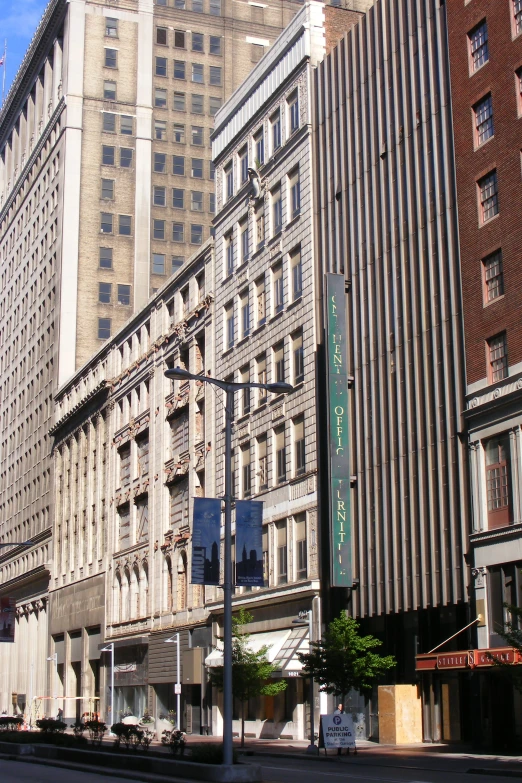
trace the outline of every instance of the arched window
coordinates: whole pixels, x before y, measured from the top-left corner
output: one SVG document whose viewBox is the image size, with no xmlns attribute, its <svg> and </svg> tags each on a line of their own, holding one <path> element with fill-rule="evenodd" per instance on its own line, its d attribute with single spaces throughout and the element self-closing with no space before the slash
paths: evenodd
<svg viewBox="0 0 522 783">
<path fill-rule="evenodd" d="M 134 565 L 131 576 L 131 610 L 130 619 L 137 619 L 140 615 L 140 578 L 138 566 Z"/>
<path fill-rule="evenodd" d="M 121 622 L 122 618 L 122 584 L 121 575 L 118 570 L 115 575 L 113 590 L 113 622 Z"/>
<path fill-rule="evenodd" d="M 165 567 L 164 571 L 165 575 L 165 599 L 166 603 L 165 607 L 166 611 L 173 611 L 173 581 L 172 562 L 169 556 L 165 560 Z"/>
<path fill-rule="evenodd" d="M 130 610 L 131 591 L 130 587 L 131 577 L 128 568 L 126 568 L 124 574 L 122 582 L 122 598 L 121 602 L 122 610 L 121 621 L 129 620 L 131 615 Z"/>
<path fill-rule="evenodd" d="M 187 608 L 187 562 L 186 553 L 182 552 L 179 557 L 178 562 L 177 594 L 177 610 L 180 611 Z"/>
<path fill-rule="evenodd" d="M 142 562 L 142 566 L 139 585 L 140 589 L 139 596 L 139 610 L 142 616 L 146 616 L 148 609 L 148 565 L 146 561 Z"/>
</svg>

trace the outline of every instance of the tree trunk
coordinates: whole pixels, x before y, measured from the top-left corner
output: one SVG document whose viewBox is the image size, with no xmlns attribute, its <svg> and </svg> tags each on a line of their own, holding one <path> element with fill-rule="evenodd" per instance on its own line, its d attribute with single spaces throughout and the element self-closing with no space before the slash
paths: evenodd
<svg viewBox="0 0 522 783">
<path fill-rule="evenodd" d="M 244 748 L 245 725 L 244 708 L 244 701 L 242 701 L 241 716 L 241 748 Z"/>
</svg>

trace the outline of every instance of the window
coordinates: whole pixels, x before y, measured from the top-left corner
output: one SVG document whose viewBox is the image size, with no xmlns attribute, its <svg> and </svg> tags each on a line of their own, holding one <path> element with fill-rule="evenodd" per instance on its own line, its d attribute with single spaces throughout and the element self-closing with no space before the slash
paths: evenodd
<svg viewBox="0 0 522 783">
<path fill-rule="evenodd" d="M 108 100 L 115 101 L 116 99 L 116 82 L 104 80 L 104 100 Z"/>
<path fill-rule="evenodd" d="M 99 285 L 98 303 L 110 304 L 111 300 L 111 295 L 112 283 L 100 282 Z"/>
<path fill-rule="evenodd" d="M 193 158 L 192 157 L 191 176 L 194 178 L 203 178 L 203 159 Z"/>
<path fill-rule="evenodd" d="M 487 347 L 489 371 L 489 382 L 494 383 L 502 380 L 508 376 L 507 338 L 506 333 L 504 332 L 487 340 Z"/>
<path fill-rule="evenodd" d="M 224 237 L 225 263 L 225 276 L 227 277 L 233 274 L 234 270 L 234 255 L 233 234 L 231 233 Z"/>
<path fill-rule="evenodd" d="M 192 51 L 199 52 L 204 52 L 204 36 L 202 33 L 192 32 Z"/>
<path fill-rule="evenodd" d="M 293 368 L 293 376 L 294 386 L 304 381 L 304 361 L 303 338 L 302 331 L 297 331 L 292 337 Z"/>
<path fill-rule="evenodd" d="M 101 198 L 105 200 L 114 200 L 114 187 L 115 181 L 110 179 L 101 179 Z"/>
<path fill-rule="evenodd" d="M 284 343 L 280 341 L 273 349 L 273 366 L 274 370 L 273 375 L 275 382 L 285 382 L 285 375 L 284 352 Z"/>
<path fill-rule="evenodd" d="M 494 135 L 492 101 L 492 97 L 490 93 L 473 107 L 474 112 L 475 124 L 476 144 L 479 145 L 486 141 Z"/>
<path fill-rule="evenodd" d="M 105 35 L 108 37 L 118 38 L 118 20 L 114 18 L 109 18 L 107 17 L 105 21 L 106 28 L 105 31 Z"/>
<path fill-rule="evenodd" d="M 508 525 L 512 519 L 511 507 L 510 466 L 510 452 L 509 435 L 505 434 L 487 441 L 484 445 L 486 466 L 486 479 L 488 510 L 488 525 L 490 529 Z"/>
<path fill-rule="evenodd" d="M 203 192 L 195 191 L 191 191 L 191 211 L 203 211 Z"/>
<path fill-rule="evenodd" d="M 185 61 L 174 60 L 174 79 L 178 79 L 185 80 L 186 76 L 186 65 Z"/>
<path fill-rule="evenodd" d="M 184 242 L 184 224 L 180 223 L 173 223 L 172 228 L 173 231 L 172 238 L 174 242 Z"/>
<path fill-rule="evenodd" d="M 514 25 L 515 29 L 515 34 L 517 35 L 522 32 L 522 0 L 512 0 L 513 4 Z"/>
<path fill-rule="evenodd" d="M 179 48 L 184 49 L 186 48 L 185 43 L 185 32 L 178 30 L 174 30 L 174 48 Z"/>
<path fill-rule="evenodd" d="M 299 514 L 294 517 L 294 532 L 295 530 L 294 538 L 296 545 L 296 580 L 307 579 L 307 546 L 306 523 L 306 514 Z"/>
<path fill-rule="evenodd" d="M 295 476 L 299 476 L 305 473 L 305 445 L 304 422 L 303 416 L 293 421 L 294 463 Z"/>
<path fill-rule="evenodd" d="M 197 114 L 204 114 L 204 99 L 203 95 L 195 94 L 191 94 L 191 109 L 192 113 Z"/>
<path fill-rule="evenodd" d="M 221 36 L 216 36 L 210 35 L 209 49 L 209 53 L 213 55 L 222 55 L 221 44 Z"/>
<path fill-rule="evenodd" d="M 232 161 L 224 168 L 225 188 L 225 200 L 229 200 L 233 196 L 234 192 L 233 169 Z"/>
<path fill-rule="evenodd" d="M 257 205 L 255 212 L 256 240 L 257 249 L 259 249 L 264 245 L 265 237 L 264 205 L 261 203 Z"/>
<path fill-rule="evenodd" d="M 127 168 L 131 168 L 132 166 L 133 154 L 133 150 L 129 148 L 120 148 L 120 167 Z"/>
<path fill-rule="evenodd" d="M 180 209 L 184 209 L 184 190 L 177 188 L 173 188 L 172 193 L 172 204 L 173 208 Z"/>
<path fill-rule="evenodd" d="M 186 8 L 186 0 L 174 0 L 174 7 L 181 10 L 185 10 Z"/>
<path fill-rule="evenodd" d="M 112 264 L 113 252 L 111 248 L 100 247 L 99 252 L 99 267 L 106 269 L 112 269 Z"/>
<path fill-rule="evenodd" d="M 166 77 L 167 75 L 167 58 L 163 57 L 155 57 L 155 76 Z"/>
<path fill-rule="evenodd" d="M 282 228 L 282 208 L 281 187 L 277 186 L 271 193 L 272 219 L 272 236 L 274 236 L 281 232 Z"/>
<path fill-rule="evenodd" d="M 241 469 L 242 491 L 243 497 L 249 497 L 251 494 L 251 472 L 250 449 L 250 443 L 241 446 Z"/>
<path fill-rule="evenodd" d="M 166 121 L 154 120 L 154 138 L 157 140 L 167 140 L 167 125 Z"/>
<path fill-rule="evenodd" d="M 192 66 L 192 82 L 202 84 L 204 83 L 204 68 L 203 64 L 193 63 Z"/>
<path fill-rule="evenodd" d="M 156 27 L 156 43 L 159 45 L 167 45 L 167 40 L 168 32 L 167 28 L 163 27 Z"/>
<path fill-rule="evenodd" d="M 119 540 L 119 551 L 124 550 L 130 546 L 130 503 L 125 503 L 117 508 L 119 531 L 118 530 Z M 128 479 L 125 483 L 121 479 L 120 484 L 128 483 Z M 129 470 L 130 468 L 130 451 L 129 453 Z M 121 458 L 120 460 L 120 476 L 121 474 Z"/>
<path fill-rule="evenodd" d="M 198 13 L 203 13 L 203 0 L 192 0 L 192 11 Z"/>
<path fill-rule="evenodd" d="M 248 179 L 248 149 L 245 145 L 245 147 L 241 149 L 238 155 L 239 163 L 239 169 L 240 185 L 244 184 Z"/>
<path fill-rule="evenodd" d="M 192 126 L 191 130 L 192 142 L 193 145 L 198 145 L 200 146 L 204 144 L 204 128 L 200 126 Z"/>
<path fill-rule="evenodd" d="M 242 338 L 247 337 L 250 333 L 250 314 L 249 295 L 248 288 L 245 292 L 240 295 L 241 326 L 241 334 Z"/>
<path fill-rule="evenodd" d="M 251 61 L 255 63 L 260 61 L 264 55 L 264 46 L 261 44 L 255 44 L 255 43 L 251 45 Z"/>
<path fill-rule="evenodd" d="M 280 112 L 279 110 L 273 114 L 270 120 L 271 131 L 272 151 L 272 155 L 281 145 L 281 121 Z"/>
<path fill-rule="evenodd" d="M 213 181 L 214 179 L 215 181 L 215 165 L 213 161 L 209 161 L 209 180 Z"/>
<path fill-rule="evenodd" d="M 173 99 L 173 107 L 175 111 L 181 112 L 185 112 L 186 108 L 185 97 L 185 93 L 179 92 L 174 92 Z"/>
<path fill-rule="evenodd" d="M 131 286 L 124 284 L 119 284 L 117 289 L 118 293 L 118 304 L 128 306 L 131 304 L 130 300 Z"/>
<path fill-rule="evenodd" d="M 115 161 L 115 147 L 111 146 L 107 146 L 103 145 L 102 148 L 102 165 L 114 165 Z"/>
<path fill-rule="evenodd" d="M 181 124 L 176 124 L 176 122 L 173 126 L 173 133 L 174 141 L 180 143 L 185 143 L 185 126 Z"/>
<path fill-rule="evenodd" d="M 267 382 L 266 352 L 256 357 L 256 369 L 257 383 L 266 384 Z M 258 391 L 258 399 L 257 404 L 260 406 L 266 403 L 267 399 L 267 390 L 259 388 Z"/>
<path fill-rule="evenodd" d="M 241 415 L 247 415 L 250 411 L 250 388 L 246 388 L 242 390 L 241 398 L 242 402 L 242 406 Z M 250 369 L 248 364 L 240 369 L 240 383 L 249 383 L 250 379 Z"/>
<path fill-rule="evenodd" d="M 210 116 L 215 116 L 222 104 L 222 99 L 218 97 L 210 96 L 209 99 L 209 110 Z"/>
<path fill-rule="evenodd" d="M 111 319 L 105 318 L 98 318 L 98 339 L 109 339 L 111 335 Z"/>
<path fill-rule="evenodd" d="M 214 86 L 222 86 L 222 68 L 218 66 L 210 66 L 209 83 Z"/>
<path fill-rule="evenodd" d="M 191 224 L 191 244 L 201 245 L 203 241 L 203 226 L 198 224 Z"/>
<path fill-rule="evenodd" d="M 288 560 L 287 555 L 287 524 L 286 520 L 282 520 L 275 523 L 277 548 L 277 584 L 286 584 L 288 581 L 287 564 Z"/>
<path fill-rule="evenodd" d="M 241 264 L 247 262 L 249 255 L 249 239 L 248 222 L 248 218 L 246 218 L 239 224 L 240 246 L 240 252 Z"/>
<path fill-rule="evenodd" d="M 105 59 L 104 63 L 105 67 L 110 68 L 117 68 L 117 50 L 112 48 L 105 48 L 104 51 L 105 55 Z"/>
<path fill-rule="evenodd" d="M 173 273 L 183 265 L 184 261 L 184 257 L 183 256 L 175 255 L 177 256 L 172 256 L 171 263 L 171 272 Z"/>
<path fill-rule="evenodd" d="M 211 15 L 221 16 L 221 0 L 210 0 L 209 9 Z"/>
<path fill-rule="evenodd" d="M 166 206 L 166 188 L 161 186 L 154 186 L 153 191 L 153 202 L 154 206 L 159 206 L 163 207 Z"/>
<path fill-rule="evenodd" d="M 159 219 L 153 219 L 153 238 L 156 240 L 165 240 L 165 229 L 166 221 Z"/>
<path fill-rule="evenodd" d="M 225 350 L 232 348 L 234 344 L 234 318 L 233 303 L 229 303 L 225 308 L 224 321 L 225 319 Z"/>
<path fill-rule="evenodd" d="M 100 229 L 102 233 L 113 233 L 113 215 L 109 213 L 101 213 L 101 220 Z"/>
<path fill-rule="evenodd" d="M 489 302 L 501 297 L 504 293 L 502 261 L 502 252 L 499 250 L 482 260 L 485 291 L 485 303 Z"/>
<path fill-rule="evenodd" d="M 266 299 L 265 280 L 263 276 L 255 283 L 256 297 L 256 326 L 258 327 L 264 324 L 266 320 Z"/>
<path fill-rule="evenodd" d="M 258 492 L 268 488 L 268 475 L 267 452 L 267 439 L 265 434 L 257 439 L 257 452 L 258 470 L 257 474 L 258 478 Z"/>
<path fill-rule="evenodd" d="M 173 174 L 177 175 L 184 176 L 185 172 L 185 157 L 177 155 L 173 155 Z"/>
<path fill-rule="evenodd" d="M 132 135 L 133 131 L 133 118 L 130 116 L 122 115 L 120 119 L 120 133 L 124 135 Z"/>
<path fill-rule="evenodd" d="M 293 301 L 297 300 L 302 294 L 302 270 L 301 251 L 299 247 L 290 254 L 290 264 L 292 283 L 292 297 Z"/>
<path fill-rule="evenodd" d="M 130 479 L 130 472 L 131 450 L 130 443 L 118 449 L 120 468 L 120 486 L 124 486 L 129 483 Z"/>
<path fill-rule="evenodd" d="M 493 171 L 478 181 L 480 205 L 480 215 L 482 224 L 486 222 L 498 214 L 499 210 L 498 199 L 498 193 L 497 172 Z"/>
<path fill-rule="evenodd" d="M 131 220 L 132 220 L 131 216 L 121 215 L 119 217 L 119 235 L 131 236 Z"/>
<path fill-rule="evenodd" d="M 295 169 L 288 177 L 290 196 L 290 201 L 291 219 L 293 219 L 300 214 L 300 184 L 299 169 Z"/>
<path fill-rule="evenodd" d="M 155 88 L 154 106 L 158 108 L 166 108 L 167 104 L 167 90 L 160 88 Z"/>
<path fill-rule="evenodd" d="M 299 127 L 299 109 L 298 94 L 297 90 L 288 98 L 288 109 L 289 121 L 290 133 L 294 133 Z"/>
<path fill-rule="evenodd" d="M 470 69 L 472 73 L 476 71 L 486 63 L 489 59 L 488 44 L 488 34 L 486 21 L 484 20 L 468 34 L 469 42 L 471 63 L 470 61 Z"/>
<path fill-rule="evenodd" d="M 104 132 L 108 132 L 113 133 L 116 131 L 116 115 L 111 113 L 104 112 L 102 115 L 102 128 Z"/>
<path fill-rule="evenodd" d="M 210 192 L 209 197 L 209 212 L 214 215 L 216 210 L 215 205 L 215 194 Z"/>
<path fill-rule="evenodd" d="M 264 131 L 262 127 L 254 137 L 255 155 L 255 159 L 258 166 L 264 164 Z"/>
<path fill-rule="evenodd" d="M 284 306 L 283 269 L 282 264 L 279 264 L 272 268 L 272 281 L 273 303 L 273 313 L 274 315 L 282 311 Z"/>
<path fill-rule="evenodd" d="M 165 255 L 161 254 L 153 253 L 153 261 L 152 270 L 153 274 L 161 275 L 165 274 Z"/>
</svg>

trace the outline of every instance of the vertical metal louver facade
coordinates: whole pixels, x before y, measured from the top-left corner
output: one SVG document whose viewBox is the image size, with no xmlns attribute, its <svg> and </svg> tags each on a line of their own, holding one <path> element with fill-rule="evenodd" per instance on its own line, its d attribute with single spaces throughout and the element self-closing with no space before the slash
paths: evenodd
<svg viewBox="0 0 522 783">
<path fill-rule="evenodd" d="M 464 555 L 468 530 L 465 450 L 458 437 L 464 405 L 464 365 L 452 125 L 445 6 L 438 0 L 379 0 L 316 69 L 314 81 L 314 127 L 318 274 L 341 271 L 351 283 L 347 296 L 349 356 L 354 382 L 351 390 L 353 503 L 354 576 L 360 580 L 360 588 L 353 593 L 353 611 L 362 617 L 452 604 L 466 600 Z"/>
</svg>

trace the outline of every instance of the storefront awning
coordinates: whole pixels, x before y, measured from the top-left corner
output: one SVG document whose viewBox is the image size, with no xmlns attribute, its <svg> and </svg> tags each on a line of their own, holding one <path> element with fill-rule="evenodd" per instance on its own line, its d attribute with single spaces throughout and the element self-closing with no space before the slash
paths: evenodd
<svg viewBox="0 0 522 783">
<path fill-rule="evenodd" d="M 257 652 L 264 647 L 268 647 L 267 654 L 268 660 L 272 663 L 280 658 L 279 654 L 283 646 L 292 633 L 291 629 L 285 629 L 261 633 L 251 634 L 248 641 L 248 646 L 253 652 Z M 217 648 L 212 651 L 205 659 L 205 665 L 208 667 L 218 667 L 223 665 L 223 655 L 222 642 L 220 641 Z"/>
<path fill-rule="evenodd" d="M 497 662 L 504 664 L 518 665 L 522 664 L 522 654 L 515 648 L 502 647 L 496 648 L 477 649 L 445 653 L 436 653 L 420 654 L 416 656 L 416 671 L 479 669 L 495 666 Z"/>
</svg>

